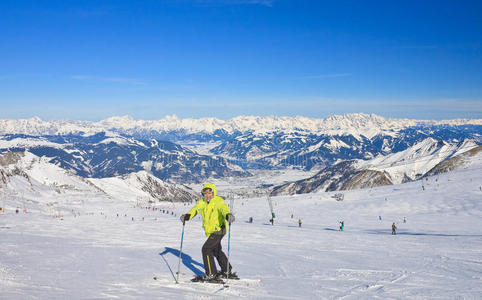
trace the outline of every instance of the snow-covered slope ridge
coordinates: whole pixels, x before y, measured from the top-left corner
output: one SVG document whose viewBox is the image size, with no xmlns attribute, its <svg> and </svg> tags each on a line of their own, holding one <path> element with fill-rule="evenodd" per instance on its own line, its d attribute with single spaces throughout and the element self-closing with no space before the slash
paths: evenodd
<svg viewBox="0 0 482 300">
<path fill-rule="evenodd" d="M 385 156 L 380 156 L 368 161 L 359 160 L 357 169 L 367 169 L 387 172 L 390 176 L 391 181 L 396 184 L 408 180 L 414 180 L 422 176 L 438 164 L 447 159 L 453 157 L 477 147 L 477 144 L 470 140 L 468 140 L 458 143 L 439 142 L 431 138 L 428 138 L 423 141 L 405 150 Z"/>
<path fill-rule="evenodd" d="M 41 197 L 47 197 L 62 198 L 62 195 L 74 195 L 88 197 L 99 196 L 135 201 L 138 197 L 155 201 L 189 202 L 197 199 L 197 194 L 185 186 L 166 183 L 146 171 L 142 171 L 123 176 L 99 179 L 85 179 L 50 163 L 46 157 L 39 157 L 29 152 L 8 152 L 0 155 L 0 191 L 6 195 L 24 193 L 27 198 L 33 199 Z"/>
<path fill-rule="evenodd" d="M 87 180 L 105 192 L 115 198 L 129 200 L 137 200 L 138 198 L 147 199 L 153 201 L 189 202 L 197 200 L 197 193 L 186 187 L 181 185 L 166 183 L 146 171 L 138 171 L 140 172 L 133 173 L 123 176 L 99 179 L 91 178 Z"/>
<path fill-rule="evenodd" d="M 10 176 L 20 175 L 28 179 L 28 181 L 60 189 L 91 190 L 94 188 L 81 178 L 70 173 L 68 171 L 50 163 L 46 157 L 39 157 L 27 151 L 23 152 L 10 152 L 0 155 L 0 165 Z"/>
<path fill-rule="evenodd" d="M 271 195 L 290 195 L 322 191 L 346 190 L 364 188 L 370 188 L 376 186 L 398 184 L 416 180 L 428 175 L 451 170 L 470 164 L 480 164 L 482 159 L 480 151 L 481 147 L 470 140 L 457 143 L 449 143 L 442 141 L 438 141 L 428 138 L 405 150 L 385 156 L 379 156 L 371 160 L 349 160 L 340 162 L 325 168 L 313 176 L 308 178 L 286 183 L 273 189 Z"/>
</svg>

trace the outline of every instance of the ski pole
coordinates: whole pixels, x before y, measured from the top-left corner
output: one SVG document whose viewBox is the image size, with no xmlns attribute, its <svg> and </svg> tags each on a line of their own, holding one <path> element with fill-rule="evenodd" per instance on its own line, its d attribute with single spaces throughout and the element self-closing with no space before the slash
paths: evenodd
<svg viewBox="0 0 482 300">
<path fill-rule="evenodd" d="M 227 276 L 225 285 L 226 287 L 229 279 L 229 275 L 231 271 L 229 262 L 230 254 L 230 233 L 231 223 L 229 223 L 228 230 L 228 250 L 227 267 Z"/>
<path fill-rule="evenodd" d="M 182 230 L 181 241 L 179 255 L 178 265 L 178 269 L 176 283 L 177 285 L 179 282 L 180 265 L 181 261 L 182 251 L 183 238 L 184 232 L 185 220 L 183 220 L 183 225 Z"/>
</svg>

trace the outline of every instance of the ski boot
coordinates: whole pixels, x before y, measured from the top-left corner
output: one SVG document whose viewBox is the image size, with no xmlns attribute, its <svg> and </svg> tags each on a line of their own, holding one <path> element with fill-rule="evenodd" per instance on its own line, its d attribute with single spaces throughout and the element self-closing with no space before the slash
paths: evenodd
<svg viewBox="0 0 482 300">
<path fill-rule="evenodd" d="M 237 272 L 230 272 L 228 275 L 227 272 L 225 272 L 221 271 L 216 274 L 217 279 L 218 278 L 225 279 L 229 279 L 238 280 L 240 279 L 236 273 Z"/>
</svg>

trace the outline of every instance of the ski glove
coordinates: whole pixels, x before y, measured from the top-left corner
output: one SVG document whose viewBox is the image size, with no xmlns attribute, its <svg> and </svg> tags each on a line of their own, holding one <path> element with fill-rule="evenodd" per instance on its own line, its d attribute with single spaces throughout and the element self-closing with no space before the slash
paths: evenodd
<svg viewBox="0 0 482 300">
<path fill-rule="evenodd" d="M 180 219 L 182 222 L 189 221 L 190 215 L 191 214 L 184 214 L 182 215 L 181 215 Z"/>
<path fill-rule="evenodd" d="M 236 220 L 235 219 L 234 215 L 230 214 L 232 213 L 228 213 L 226 216 L 226 219 L 230 225 L 232 223 Z"/>
</svg>

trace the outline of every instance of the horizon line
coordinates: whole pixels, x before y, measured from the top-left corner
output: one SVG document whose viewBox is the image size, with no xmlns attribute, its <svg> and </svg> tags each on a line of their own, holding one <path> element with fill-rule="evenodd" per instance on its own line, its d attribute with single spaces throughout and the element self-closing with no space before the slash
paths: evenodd
<svg viewBox="0 0 482 300">
<path fill-rule="evenodd" d="M 183 118 L 179 117 L 175 114 L 167 114 L 159 119 L 149 119 L 135 118 L 128 114 L 120 115 L 112 115 L 98 120 L 78 119 L 71 119 L 67 118 L 61 119 L 45 119 L 36 115 L 26 118 L 0 118 L 0 120 L 28 120 L 37 119 L 44 122 L 67 121 L 76 122 L 74 121 L 96 123 L 108 120 L 114 118 L 129 119 L 135 121 L 160 121 L 171 118 L 175 118 L 181 120 L 197 120 L 214 119 L 226 121 L 244 117 L 251 118 L 285 118 L 289 119 L 302 118 L 314 120 L 324 120 L 331 117 L 338 116 L 352 116 L 356 115 L 380 117 L 389 120 L 405 120 L 425 122 L 426 121 L 435 121 L 439 122 L 446 121 L 469 120 L 471 121 L 478 120 L 482 121 L 482 118 L 466 118 L 462 117 L 458 118 L 440 119 L 422 119 L 403 117 L 387 117 L 380 114 L 372 113 L 356 112 L 358 113 L 352 113 L 330 114 L 325 117 L 310 117 L 302 115 L 291 116 L 283 115 L 239 115 L 229 118 L 224 119 L 214 116 L 194 118 L 195 117 L 189 117 Z"/>
</svg>

